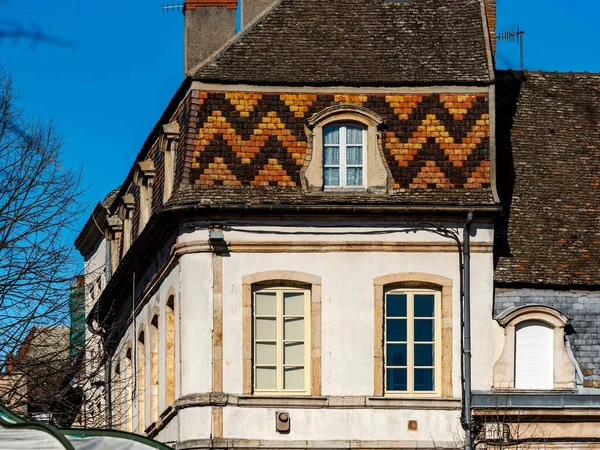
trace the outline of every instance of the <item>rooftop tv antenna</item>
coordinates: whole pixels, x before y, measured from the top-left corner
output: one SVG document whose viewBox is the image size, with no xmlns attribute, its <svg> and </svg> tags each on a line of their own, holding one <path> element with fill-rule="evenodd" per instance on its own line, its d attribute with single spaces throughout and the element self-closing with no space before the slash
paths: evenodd
<svg viewBox="0 0 600 450">
<path fill-rule="evenodd" d="M 166 4 L 168 5 L 163 5 L 162 8 L 163 12 L 167 12 L 175 10 L 182 10 L 184 6 L 183 4 Z"/>
<path fill-rule="evenodd" d="M 520 57 L 520 71 L 524 70 L 524 36 L 525 32 L 520 29 L 519 25 L 514 25 L 509 28 L 504 30 L 497 34 L 496 39 L 501 42 L 515 43 L 519 45 Z"/>
</svg>

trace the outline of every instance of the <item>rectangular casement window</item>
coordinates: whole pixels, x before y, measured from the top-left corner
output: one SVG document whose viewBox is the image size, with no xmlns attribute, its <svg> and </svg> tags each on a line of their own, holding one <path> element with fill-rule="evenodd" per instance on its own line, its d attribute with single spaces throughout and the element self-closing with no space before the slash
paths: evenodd
<svg viewBox="0 0 600 450">
<path fill-rule="evenodd" d="M 266 393 L 309 394 L 310 331 L 309 327 L 310 310 L 309 291 L 297 288 L 279 287 L 259 290 L 254 293 L 253 312 L 254 325 L 253 329 L 254 349 L 253 359 L 254 373 L 254 393 Z"/>
<path fill-rule="evenodd" d="M 367 137 L 367 130 L 361 126 L 349 124 L 334 124 L 323 128 L 323 140 L 324 144 L 323 153 L 323 179 L 325 188 L 340 187 L 364 187 L 365 171 L 364 162 L 366 158 L 365 152 Z"/>
<path fill-rule="evenodd" d="M 441 322 L 440 318 L 441 302 L 441 296 L 439 292 L 428 290 L 394 290 L 386 293 L 385 298 L 385 331 L 384 335 L 385 343 L 384 355 L 385 367 L 385 392 L 392 394 L 403 393 L 436 395 L 440 390 L 441 354 Z"/>
</svg>

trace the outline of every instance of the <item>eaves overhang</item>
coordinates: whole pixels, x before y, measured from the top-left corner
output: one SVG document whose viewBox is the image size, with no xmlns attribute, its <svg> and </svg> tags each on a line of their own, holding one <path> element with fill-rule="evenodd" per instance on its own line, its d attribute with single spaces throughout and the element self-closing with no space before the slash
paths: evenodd
<svg viewBox="0 0 600 450">
<path fill-rule="evenodd" d="M 107 205 L 104 201 L 100 201 L 95 207 L 83 228 L 74 242 L 75 247 L 84 258 L 90 253 L 99 240 L 101 240 L 104 236 L 103 231 L 100 227 L 104 225 L 108 210 Z"/>
<path fill-rule="evenodd" d="M 556 393 L 545 391 L 525 393 L 505 392 L 474 391 L 472 395 L 472 407 L 475 409 L 492 409 L 505 411 L 511 409 L 564 409 L 571 408 L 600 409 L 600 395 L 595 395 L 571 393 Z"/>
</svg>

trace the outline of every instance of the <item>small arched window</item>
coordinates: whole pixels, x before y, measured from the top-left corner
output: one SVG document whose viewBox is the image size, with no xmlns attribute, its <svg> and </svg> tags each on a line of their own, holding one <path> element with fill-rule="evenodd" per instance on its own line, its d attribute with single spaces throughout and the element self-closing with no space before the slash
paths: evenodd
<svg viewBox="0 0 600 450">
<path fill-rule="evenodd" d="M 334 123 L 323 128 L 323 179 L 325 188 L 356 188 L 365 186 L 365 172 L 367 129 L 362 125 L 351 123 Z"/>
<path fill-rule="evenodd" d="M 121 365 L 118 361 L 115 366 L 114 372 L 113 385 L 113 421 L 113 427 L 118 430 L 122 430 L 122 421 L 123 417 L 122 412 L 122 386 L 121 369 Z"/>
<path fill-rule="evenodd" d="M 143 433 L 147 426 L 146 421 L 146 357 L 145 334 L 143 330 L 139 333 L 137 344 L 137 433 Z"/>
<path fill-rule="evenodd" d="M 159 418 L 159 339 L 159 315 L 154 315 L 151 321 L 150 328 L 150 415 L 151 423 L 157 422 Z"/>
<path fill-rule="evenodd" d="M 165 394 L 166 406 L 174 405 L 175 397 L 175 367 L 176 363 L 175 350 L 175 298 L 172 294 L 169 298 L 166 305 L 165 322 L 166 329 L 165 342 L 166 375 L 165 378 Z"/>
<path fill-rule="evenodd" d="M 124 373 L 123 388 L 125 413 L 124 414 L 124 430 L 132 433 L 133 415 L 132 392 L 133 377 L 132 356 L 132 349 L 128 347 L 124 361 Z"/>
</svg>

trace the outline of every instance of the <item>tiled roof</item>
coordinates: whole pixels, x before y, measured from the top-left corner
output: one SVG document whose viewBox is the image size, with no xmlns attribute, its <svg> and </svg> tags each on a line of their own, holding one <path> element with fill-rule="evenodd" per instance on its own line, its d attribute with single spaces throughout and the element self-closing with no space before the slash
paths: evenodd
<svg viewBox="0 0 600 450">
<path fill-rule="evenodd" d="M 301 85 L 353 85 L 366 86 L 389 85 L 468 84 L 489 82 L 490 78 L 481 8 L 479 0 L 408 0 L 402 1 L 380 0 L 283 0 L 258 22 L 236 38 L 214 58 L 191 71 L 192 77 L 205 81 L 237 83 Z"/>
<path fill-rule="evenodd" d="M 304 193 L 301 188 L 291 187 L 232 187 L 193 185 L 181 185 L 168 201 L 167 206 L 192 204 L 215 205 L 265 204 L 302 206 L 303 205 L 442 205 L 470 206 L 472 205 L 491 206 L 495 205 L 490 189 L 470 189 L 440 190 L 432 189 L 396 190 L 393 194 L 359 193 Z"/>
<path fill-rule="evenodd" d="M 600 74 L 546 73 L 526 73 L 499 72 L 497 76 L 497 124 L 498 188 L 507 215 L 497 223 L 496 234 L 497 282 L 558 285 L 600 285 Z"/>
</svg>

